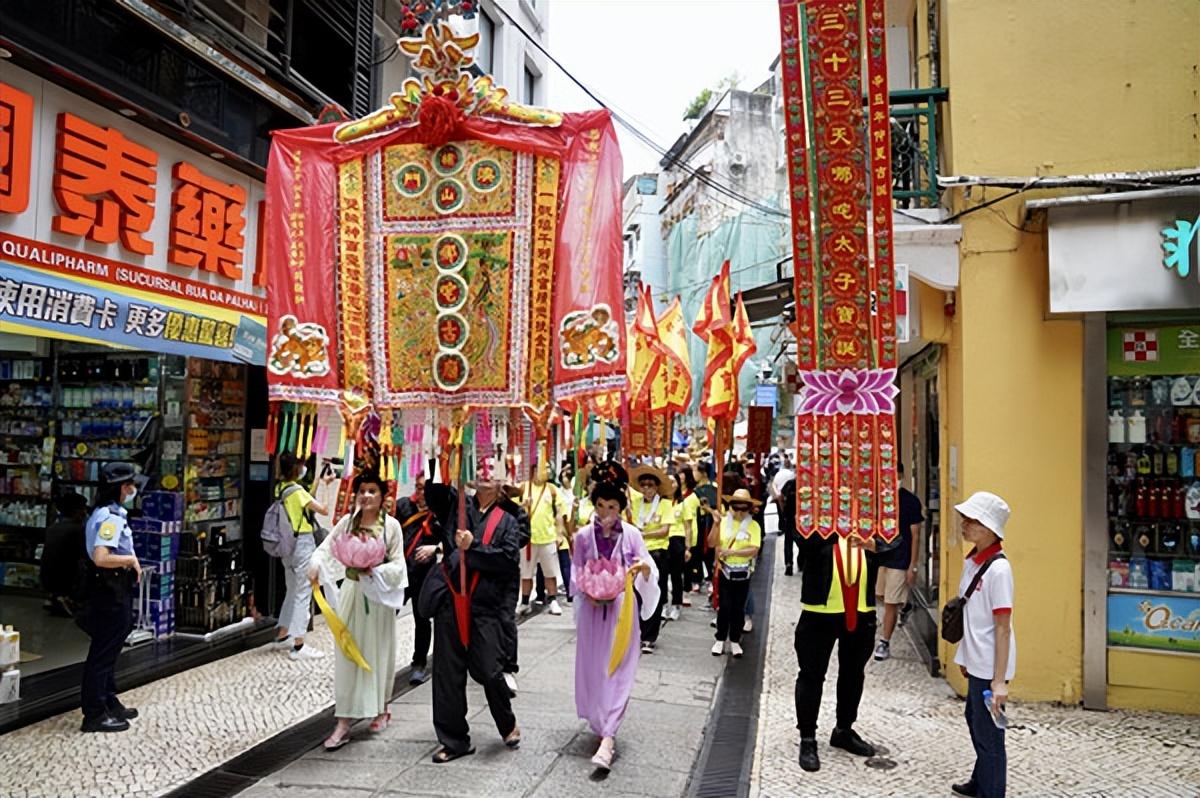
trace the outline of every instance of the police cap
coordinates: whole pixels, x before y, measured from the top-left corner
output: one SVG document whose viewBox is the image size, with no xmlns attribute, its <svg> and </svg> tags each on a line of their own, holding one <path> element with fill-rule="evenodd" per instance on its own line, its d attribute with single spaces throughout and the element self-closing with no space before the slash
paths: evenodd
<svg viewBox="0 0 1200 798">
<path fill-rule="evenodd" d="M 105 465 L 102 469 L 102 477 L 104 482 L 108 484 L 117 484 L 132 481 L 139 490 L 143 489 L 150 479 L 139 473 L 133 464 L 122 462 L 112 462 Z"/>
</svg>

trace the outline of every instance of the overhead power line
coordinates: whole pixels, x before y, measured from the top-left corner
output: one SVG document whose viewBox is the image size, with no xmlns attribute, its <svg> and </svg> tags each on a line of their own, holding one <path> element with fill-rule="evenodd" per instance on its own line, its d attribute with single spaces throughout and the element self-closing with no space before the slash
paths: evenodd
<svg viewBox="0 0 1200 798">
<path fill-rule="evenodd" d="M 614 120 L 641 142 L 667 160 L 668 165 L 677 167 L 711 189 L 727 197 L 767 215 L 790 219 L 789 214 L 773 206 L 747 196 L 733 188 L 714 180 L 708 175 L 675 156 L 619 113 L 576 77 L 513 17 L 502 5 L 495 6 L 521 34 L 583 92 L 601 107 L 609 111 Z"/>
</svg>

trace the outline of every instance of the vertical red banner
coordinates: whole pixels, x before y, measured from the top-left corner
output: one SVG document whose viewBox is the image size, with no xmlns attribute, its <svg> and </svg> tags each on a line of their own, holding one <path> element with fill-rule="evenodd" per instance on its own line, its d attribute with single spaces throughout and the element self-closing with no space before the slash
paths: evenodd
<svg viewBox="0 0 1200 798">
<path fill-rule="evenodd" d="M 780 0 L 781 53 L 794 261 L 799 376 L 802 384 L 797 425 L 797 528 L 803 535 L 894 536 L 896 481 L 894 460 L 895 334 L 892 279 L 890 144 L 882 0 Z M 864 79 L 868 95 L 867 115 L 863 110 Z"/>
</svg>

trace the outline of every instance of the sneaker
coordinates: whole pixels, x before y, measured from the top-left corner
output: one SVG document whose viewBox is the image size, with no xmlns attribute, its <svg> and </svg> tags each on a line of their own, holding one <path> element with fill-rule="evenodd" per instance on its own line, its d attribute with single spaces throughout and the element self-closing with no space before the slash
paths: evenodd
<svg viewBox="0 0 1200 798">
<path fill-rule="evenodd" d="M 558 599 L 552 599 L 549 604 L 548 611 L 550 615 L 558 616 L 562 615 L 562 610 L 557 600 Z"/>
<path fill-rule="evenodd" d="M 714 617 L 710 622 L 710 627 L 712 628 L 716 628 L 717 626 L 717 619 Z"/>
<path fill-rule="evenodd" d="M 802 738 L 800 744 L 799 764 L 804 771 L 811 772 L 817 772 L 820 768 L 820 763 L 818 753 L 816 739 L 810 739 Z"/>
<path fill-rule="evenodd" d="M 669 621 L 674 621 L 679 619 L 680 615 L 680 609 L 676 606 L 672 606 L 665 615 L 665 619 Z"/>
<path fill-rule="evenodd" d="M 652 643 L 647 641 L 642 643 L 641 648 L 641 653 L 646 654 L 652 654 L 654 651 L 654 647 Z"/>
<path fill-rule="evenodd" d="M 298 649 L 293 648 L 289 655 L 289 658 L 296 661 L 321 659 L 324 655 L 323 652 L 308 645 L 305 645 Z"/>
<path fill-rule="evenodd" d="M 890 641 L 880 639 L 876 647 L 874 653 L 874 659 L 877 661 L 883 661 L 890 658 Z"/>
<path fill-rule="evenodd" d="M 852 729 L 839 729 L 835 728 L 830 737 L 830 747 L 839 748 L 857 756 L 871 757 L 875 755 L 875 748 L 866 742 Z"/>
<path fill-rule="evenodd" d="M 522 616 L 529 615 L 532 611 L 532 606 L 528 603 L 523 603 L 518 607 L 517 613 Z"/>
<path fill-rule="evenodd" d="M 964 783 L 952 785 L 951 790 L 953 794 L 962 798 L 977 798 L 978 794 L 978 788 L 975 781 L 970 780 Z"/>
<path fill-rule="evenodd" d="M 753 631 L 754 626 L 752 617 L 747 616 L 744 620 L 743 629 L 743 633 L 749 633 Z"/>
<path fill-rule="evenodd" d="M 682 607 L 692 607 L 693 605 L 689 597 L 685 594 L 682 600 Z"/>
<path fill-rule="evenodd" d="M 294 648 L 294 642 L 291 636 L 289 636 L 282 639 L 276 639 L 269 644 L 269 647 L 274 650 L 282 650 Z"/>
<path fill-rule="evenodd" d="M 724 653 L 725 645 L 725 641 L 717 641 L 711 649 L 711 654 L 714 656 L 722 656 Z"/>
<path fill-rule="evenodd" d="M 503 675 L 505 682 L 510 694 L 510 698 L 516 698 L 518 691 L 518 685 L 514 674 L 505 672 Z"/>
<path fill-rule="evenodd" d="M 732 657 L 738 659 L 742 658 L 743 654 L 743 650 L 740 643 L 731 643 L 731 649 Z"/>
</svg>

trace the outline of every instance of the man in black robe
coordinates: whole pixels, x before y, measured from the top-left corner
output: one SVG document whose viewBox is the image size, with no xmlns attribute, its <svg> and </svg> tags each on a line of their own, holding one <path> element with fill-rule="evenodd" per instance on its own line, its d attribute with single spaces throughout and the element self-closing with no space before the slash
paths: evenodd
<svg viewBox="0 0 1200 798">
<path fill-rule="evenodd" d="M 455 548 L 440 568 L 434 570 L 426 579 L 420 598 L 421 613 L 434 619 L 433 722 L 441 747 L 433 756 L 434 763 L 442 763 L 473 753 L 467 719 L 466 681 L 468 674 L 483 687 L 492 716 L 504 743 L 512 749 L 520 744 L 520 736 L 503 672 L 509 653 L 506 623 L 515 611 L 509 596 L 511 581 L 519 575 L 520 532 L 516 519 L 500 507 L 502 481 L 484 478 L 476 483 L 476 499 L 468 504 L 466 528 L 454 533 Z M 469 640 L 465 647 L 460 637 L 455 595 L 461 593 L 459 564 L 466 559 Z"/>
<path fill-rule="evenodd" d="M 426 501 L 426 477 L 422 474 L 417 477 L 413 496 L 399 499 L 396 505 L 395 516 L 400 521 L 404 538 L 404 553 L 409 582 L 405 596 L 412 600 L 415 635 L 410 678 L 410 684 L 418 685 L 428 680 L 428 656 L 432 640 L 432 618 L 422 614 L 417 600 L 425 580 L 438 563 L 438 556 L 452 550 L 453 542 L 444 535 L 441 518 Z M 430 493 L 435 494 L 451 490 L 446 486 L 430 486 Z"/>
</svg>

